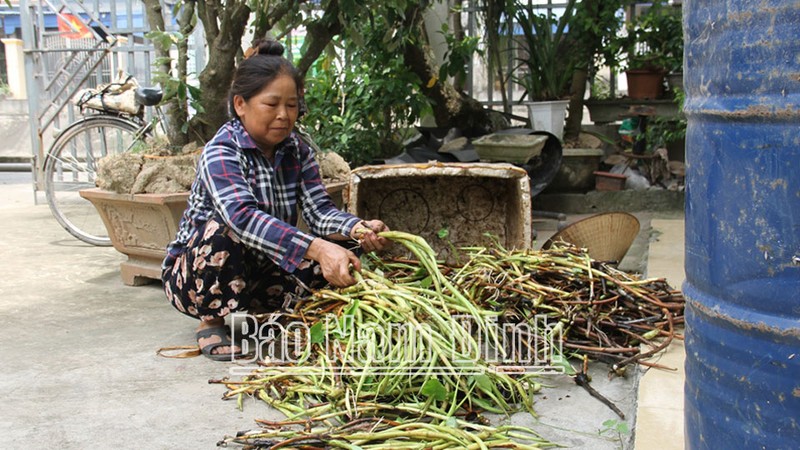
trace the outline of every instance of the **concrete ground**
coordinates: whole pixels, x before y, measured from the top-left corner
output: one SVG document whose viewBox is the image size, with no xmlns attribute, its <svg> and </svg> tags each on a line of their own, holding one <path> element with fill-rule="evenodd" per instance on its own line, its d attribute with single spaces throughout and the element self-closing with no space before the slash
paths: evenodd
<svg viewBox="0 0 800 450">
<path fill-rule="evenodd" d="M 4 330 L 0 389 L 4 395 L 0 449 L 47 448 L 74 449 L 121 447 L 126 448 L 211 448 L 223 434 L 247 426 L 264 411 L 252 406 L 239 413 L 234 404 L 221 401 L 222 388 L 208 385 L 206 380 L 225 375 L 225 367 L 200 358 L 183 360 L 165 359 L 154 354 L 159 347 L 192 343 L 194 321 L 179 314 L 165 302 L 160 286 L 126 287 L 120 281 L 118 265 L 124 258 L 112 248 L 93 247 L 75 240 L 56 224 L 46 204 L 33 206 L 29 174 L 17 174 L 16 182 L 0 184 L 0 257 L 9 275 L 0 289 L 0 326 Z"/>
<path fill-rule="evenodd" d="M 59 227 L 45 204 L 34 205 L 29 173 L 0 173 L 0 257 L 9 275 L 0 287 L 0 326 L 3 330 L 0 389 L 4 394 L 0 449 L 50 448 L 69 449 L 104 448 L 212 448 L 226 434 L 254 427 L 253 418 L 280 418 L 261 402 L 247 401 L 242 412 L 233 403 L 219 400 L 225 389 L 218 385 L 209 385 L 206 380 L 226 376 L 229 365 L 202 358 L 166 359 L 156 355 L 156 350 L 165 346 L 193 344 L 194 321 L 180 314 L 167 304 L 158 284 L 130 288 L 121 283 L 118 265 L 125 258 L 112 248 L 93 247 L 77 241 Z M 548 378 L 537 402 L 538 421 L 525 414 L 516 414 L 511 421 L 531 425 L 549 439 L 575 449 L 682 448 L 682 347 L 676 344 L 658 362 L 681 369 L 677 372 L 652 370 L 623 379 L 608 379 L 606 366 L 592 365 L 593 386 L 623 408 L 631 434 L 604 430 L 603 421 L 619 418 L 565 376 Z M 665 276 L 677 287 L 682 279 L 682 214 L 636 213 L 644 227 L 623 265 L 647 269 L 647 276 Z M 554 229 L 554 222 L 535 222 L 541 243 Z"/>
</svg>

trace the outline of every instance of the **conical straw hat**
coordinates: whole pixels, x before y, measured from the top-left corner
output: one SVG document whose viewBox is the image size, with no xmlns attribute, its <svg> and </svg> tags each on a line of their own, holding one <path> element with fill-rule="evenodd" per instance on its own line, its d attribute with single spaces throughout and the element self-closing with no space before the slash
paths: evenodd
<svg viewBox="0 0 800 450">
<path fill-rule="evenodd" d="M 609 212 L 595 215 L 579 220 L 567 226 L 555 234 L 544 244 L 543 249 L 547 249 L 554 243 L 561 241 L 569 243 L 582 248 L 586 248 L 591 258 L 600 261 L 614 261 L 618 263 L 622 260 L 639 232 L 640 226 L 638 219 L 629 213 L 621 212 Z"/>
</svg>

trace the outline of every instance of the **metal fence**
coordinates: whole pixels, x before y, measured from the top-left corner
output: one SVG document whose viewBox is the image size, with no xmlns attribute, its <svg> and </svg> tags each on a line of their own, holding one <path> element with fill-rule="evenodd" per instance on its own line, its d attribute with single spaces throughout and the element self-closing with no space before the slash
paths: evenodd
<svg viewBox="0 0 800 450">
<path fill-rule="evenodd" d="M 81 115 L 71 100 L 79 90 L 110 82 L 120 70 L 135 76 L 143 86 L 151 83 L 151 67 L 155 58 L 154 48 L 144 35 L 149 31 L 143 3 L 120 0 L 21 0 L 19 5 L 21 29 L 24 46 L 25 67 L 28 98 L 35 192 L 41 190 L 41 172 L 45 156 L 56 135 Z M 172 6 L 162 1 L 163 11 L 171 11 Z M 167 23 L 173 23 L 168 16 Z"/>
</svg>

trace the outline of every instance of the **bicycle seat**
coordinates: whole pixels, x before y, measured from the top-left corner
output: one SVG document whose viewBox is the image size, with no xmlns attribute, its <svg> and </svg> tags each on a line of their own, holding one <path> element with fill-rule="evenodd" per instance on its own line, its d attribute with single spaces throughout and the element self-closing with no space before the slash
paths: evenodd
<svg viewBox="0 0 800 450">
<path fill-rule="evenodd" d="M 137 87 L 135 90 L 135 100 L 136 102 L 145 106 L 152 106 L 156 105 L 161 101 L 163 94 L 161 88 L 155 87 Z"/>
</svg>

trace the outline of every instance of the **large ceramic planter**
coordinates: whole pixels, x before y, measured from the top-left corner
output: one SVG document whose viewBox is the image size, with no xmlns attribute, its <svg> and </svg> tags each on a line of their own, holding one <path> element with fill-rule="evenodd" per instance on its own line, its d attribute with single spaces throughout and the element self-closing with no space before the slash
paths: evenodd
<svg viewBox="0 0 800 450">
<path fill-rule="evenodd" d="M 161 280 L 161 264 L 166 254 L 166 246 L 175 238 L 179 222 L 188 202 L 189 192 L 165 194 L 121 194 L 96 188 L 80 190 L 80 195 L 90 201 L 99 212 L 115 249 L 129 258 L 120 265 L 122 279 L 125 284 L 134 286 L 148 283 L 152 280 Z M 345 182 L 338 182 L 325 185 L 337 207 L 342 207 Z M 298 227 L 307 230 L 301 218 Z"/>
<path fill-rule="evenodd" d="M 151 280 L 160 280 L 161 272 L 160 266 L 166 254 L 166 247 L 175 237 L 179 221 L 187 205 L 189 192 L 166 194 L 120 194 L 96 188 L 80 190 L 80 195 L 91 202 L 100 214 L 115 249 L 129 258 L 121 264 L 121 274 L 123 282 L 128 285 L 139 285 L 147 283 Z"/>
<path fill-rule="evenodd" d="M 532 102 L 527 104 L 532 129 L 536 131 L 546 131 L 553 134 L 560 140 L 562 139 L 567 107 L 570 101 L 566 100 L 558 100 L 556 101 L 550 101 Z"/>
</svg>

